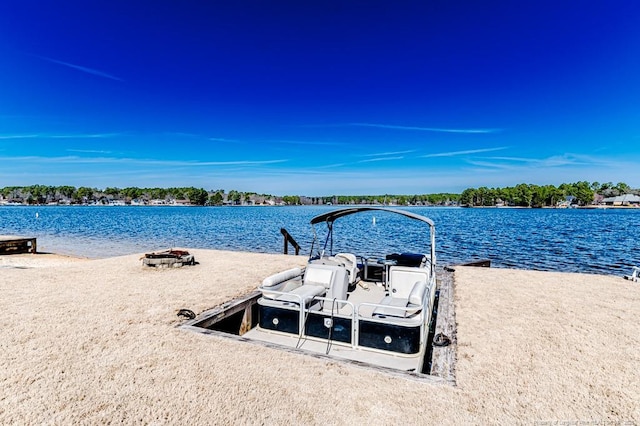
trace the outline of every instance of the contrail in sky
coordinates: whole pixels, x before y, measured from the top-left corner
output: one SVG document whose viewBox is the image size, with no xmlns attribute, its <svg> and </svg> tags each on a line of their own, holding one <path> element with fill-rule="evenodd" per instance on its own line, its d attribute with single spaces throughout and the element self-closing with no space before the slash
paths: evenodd
<svg viewBox="0 0 640 426">
<path fill-rule="evenodd" d="M 360 155 L 363 157 L 374 157 L 385 156 L 403 154 L 412 153 L 416 151 L 417 150 L 407 150 L 403 151 L 387 152 L 380 153 L 366 154 Z"/>
<path fill-rule="evenodd" d="M 393 157 L 388 157 L 374 158 L 362 160 L 357 161 L 357 163 L 363 163 L 374 162 L 383 161 L 400 160 L 404 158 L 403 156 L 397 156 Z"/>
<path fill-rule="evenodd" d="M 478 134 L 494 133 L 502 131 L 500 129 L 459 129 L 437 128 L 426 127 L 393 125 L 370 123 L 350 123 L 351 126 L 370 127 L 393 129 L 406 130 L 428 131 L 432 132 L 455 133 Z"/>
<path fill-rule="evenodd" d="M 105 78 L 123 82 L 122 79 L 107 73 L 94 69 L 78 65 L 73 64 L 66 62 L 38 55 L 33 55 L 39 58 L 50 62 L 65 66 L 87 73 Z"/>
<path fill-rule="evenodd" d="M 439 153 L 423 155 L 422 158 L 443 157 L 448 157 L 460 155 L 472 154 L 488 152 L 503 150 L 509 147 L 497 147 L 495 148 L 489 148 L 469 150 L 457 151 Z"/>
</svg>

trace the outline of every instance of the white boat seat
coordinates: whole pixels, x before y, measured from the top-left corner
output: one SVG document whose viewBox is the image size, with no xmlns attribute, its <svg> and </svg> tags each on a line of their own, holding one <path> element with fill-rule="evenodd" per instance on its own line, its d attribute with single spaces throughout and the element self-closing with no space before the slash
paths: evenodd
<svg viewBox="0 0 640 426">
<path fill-rule="evenodd" d="M 407 298 L 390 296 L 386 296 L 380 303 L 381 306 L 375 308 L 373 312 L 373 316 L 382 317 L 389 317 L 406 318 L 412 316 L 422 310 L 425 299 L 425 295 L 427 291 L 427 284 L 423 281 L 419 281 L 414 283 L 412 290 Z"/>
<path fill-rule="evenodd" d="M 302 300 L 306 305 L 316 297 L 323 296 L 326 292 L 326 287 L 319 285 L 307 285 L 305 284 L 291 291 L 276 298 L 277 301 L 291 302 L 294 303 L 299 304 Z"/>
<path fill-rule="evenodd" d="M 343 265 L 347 270 L 349 274 L 349 284 L 352 285 L 356 283 L 358 278 L 358 266 L 357 259 L 355 255 L 351 253 L 337 253 L 334 257 L 336 260 L 341 261 Z"/>
<path fill-rule="evenodd" d="M 429 282 L 429 270 L 422 268 L 399 266 L 391 266 L 389 269 L 389 287 L 390 293 L 393 297 L 402 298 L 408 298 L 416 282 L 420 281 Z"/>
<path fill-rule="evenodd" d="M 414 285 L 409 295 L 408 300 L 409 304 L 418 305 L 422 305 L 425 295 L 427 291 L 427 283 L 424 281 L 417 281 Z"/>
<path fill-rule="evenodd" d="M 351 253 L 338 253 L 332 256 L 318 258 L 310 261 L 310 264 L 317 265 L 330 265 L 342 267 L 347 271 L 350 285 L 354 285 L 358 280 L 358 266 L 357 257 Z"/>
<path fill-rule="evenodd" d="M 303 278 L 303 283 L 306 285 L 320 285 L 326 288 L 330 288 L 334 273 L 336 267 L 332 265 L 314 264 L 310 264 L 306 267 Z"/>
<path fill-rule="evenodd" d="M 307 265 L 300 281 L 301 272 L 299 268 L 294 268 L 271 276 L 265 279 L 260 288 L 263 296 L 259 304 L 272 306 L 298 304 L 313 305 L 315 297 L 325 297 L 331 299 L 346 300 L 347 296 L 348 280 L 347 270 L 342 266 L 312 263 Z M 345 303 L 337 303 L 338 308 L 342 308 Z"/>
<path fill-rule="evenodd" d="M 307 265 L 303 278 L 303 286 L 310 285 L 315 285 L 322 286 L 326 289 L 326 293 L 325 297 L 331 299 L 346 300 L 349 283 L 349 279 L 347 271 L 344 266 L 325 264 L 312 263 Z M 345 303 L 338 303 L 338 308 L 342 308 Z M 324 306 L 329 310 L 331 307 Z"/>
<path fill-rule="evenodd" d="M 301 281 L 299 277 L 301 276 L 302 272 L 300 268 L 293 268 L 288 270 L 272 275 L 264 279 L 259 289 L 262 293 L 263 297 L 269 299 L 274 299 L 278 298 L 279 294 L 278 292 L 285 292 L 290 291 L 301 285 Z"/>
<path fill-rule="evenodd" d="M 272 287 L 277 285 L 283 282 L 301 275 L 302 272 L 301 269 L 296 267 L 270 276 L 264 279 L 262 283 L 262 287 Z"/>
<path fill-rule="evenodd" d="M 262 306 L 267 306 L 279 308 L 295 309 L 296 310 L 300 308 L 300 302 L 304 303 L 304 306 L 310 310 L 318 310 L 322 307 L 320 301 L 314 299 L 317 297 L 325 295 L 326 290 L 323 286 L 309 285 L 303 285 L 283 294 L 278 294 L 267 292 L 263 292 L 263 297 L 258 300 L 258 304 Z"/>
</svg>

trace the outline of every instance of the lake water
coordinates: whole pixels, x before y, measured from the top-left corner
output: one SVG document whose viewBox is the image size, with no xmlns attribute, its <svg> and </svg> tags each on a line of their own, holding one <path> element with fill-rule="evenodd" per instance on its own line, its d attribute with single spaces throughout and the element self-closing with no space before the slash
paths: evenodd
<svg viewBox="0 0 640 426">
<path fill-rule="evenodd" d="M 313 235 L 309 222 L 312 217 L 338 207 L 334 206 L 258 207 L 201 207 L 41 206 L 0 206 L 0 235 L 18 235 L 38 237 L 38 250 L 91 257 L 101 257 L 155 251 L 172 247 L 206 248 L 275 253 L 282 253 L 283 243 L 280 228 L 285 227 L 300 244 L 304 254 L 308 254 Z M 539 270 L 565 271 L 625 275 L 630 273 L 631 266 L 640 265 L 640 209 L 479 209 L 411 207 L 410 211 L 429 217 L 435 222 L 438 263 L 444 265 L 484 258 L 490 259 L 494 267 L 514 267 Z M 369 212 L 337 220 L 335 226 L 335 249 L 366 256 L 398 251 L 426 252 L 428 245 L 427 229 L 419 222 L 381 212 Z"/>
</svg>

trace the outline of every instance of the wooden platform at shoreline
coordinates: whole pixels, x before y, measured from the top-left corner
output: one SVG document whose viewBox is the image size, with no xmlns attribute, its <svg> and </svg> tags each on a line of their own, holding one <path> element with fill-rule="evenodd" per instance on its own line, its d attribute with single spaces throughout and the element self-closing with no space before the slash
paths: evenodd
<svg viewBox="0 0 640 426">
<path fill-rule="evenodd" d="M 434 342 L 432 352 L 430 375 L 439 377 L 452 384 L 456 384 L 457 332 L 454 299 L 454 290 L 455 284 L 454 279 L 455 265 L 447 266 L 437 272 L 437 289 L 439 293 L 436 322 L 434 334 Z M 491 261 L 487 259 L 479 259 L 463 263 L 461 266 L 469 266 L 485 268 L 490 267 Z M 436 340 L 439 338 L 442 345 L 438 345 Z"/>
<path fill-rule="evenodd" d="M 442 335 L 449 339 L 450 343 L 444 346 L 439 346 L 433 345 L 431 363 L 432 361 L 430 375 L 439 377 L 454 385 L 455 383 L 456 339 L 456 326 L 454 304 L 453 281 L 453 272 L 446 269 L 438 271 L 437 278 L 438 283 L 437 288 L 439 295 L 435 330 L 434 336 Z"/>
<path fill-rule="evenodd" d="M 0 255 L 14 254 L 29 253 L 37 254 L 37 245 L 36 238 L 25 237 L 11 236 L 0 236 Z"/>
</svg>

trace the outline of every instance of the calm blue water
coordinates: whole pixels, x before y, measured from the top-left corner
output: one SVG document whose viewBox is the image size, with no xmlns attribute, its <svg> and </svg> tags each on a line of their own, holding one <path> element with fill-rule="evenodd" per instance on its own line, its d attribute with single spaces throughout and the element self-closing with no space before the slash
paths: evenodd
<svg viewBox="0 0 640 426">
<path fill-rule="evenodd" d="M 6 206 L 0 208 L 0 235 L 12 234 L 37 237 L 39 250 L 92 257 L 101 257 L 146 252 L 174 247 L 208 248 L 247 251 L 281 253 L 283 244 L 279 229 L 284 226 L 302 246 L 304 254 L 308 254 L 312 238 L 309 220 L 316 215 L 337 208 L 332 206 L 286 207 L 190 207 Z M 518 209 L 414 208 L 410 211 L 430 217 L 436 223 L 438 264 L 444 265 L 488 257 L 496 267 L 516 267 L 540 270 L 569 271 L 623 275 L 630 273 L 630 266 L 640 265 L 640 210 Z M 426 251 L 428 236 L 420 223 L 395 215 L 378 212 L 369 212 L 337 220 L 335 226 L 335 249 L 366 256 L 398 251 Z"/>
</svg>

